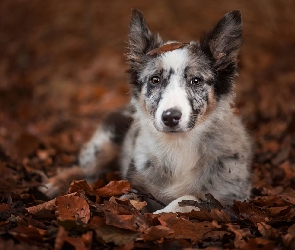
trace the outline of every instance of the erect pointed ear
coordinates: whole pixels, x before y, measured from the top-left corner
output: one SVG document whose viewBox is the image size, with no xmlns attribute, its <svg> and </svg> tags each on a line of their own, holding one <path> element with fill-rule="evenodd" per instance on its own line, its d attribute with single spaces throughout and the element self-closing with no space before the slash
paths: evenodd
<svg viewBox="0 0 295 250">
<path fill-rule="evenodd" d="M 131 64 L 131 67 L 135 67 L 142 63 L 146 55 L 146 53 L 155 48 L 160 46 L 162 44 L 162 40 L 158 34 L 154 34 L 148 29 L 143 15 L 138 9 L 133 9 L 130 23 L 129 40 L 129 53 L 127 53 L 127 57 Z"/>
<path fill-rule="evenodd" d="M 233 70 L 235 70 L 237 63 L 237 59 L 238 55 L 242 42 L 242 24 L 241 15 L 240 11 L 236 10 L 226 14 L 217 24 L 212 31 L 207 34 L 205 38 L 201 40 L 201 48 L 205 53 L 209 54 L 214 61 L 214 66 L 217 71 L 222 70 L 226 68 L 230 65 Z"/>
</svg>

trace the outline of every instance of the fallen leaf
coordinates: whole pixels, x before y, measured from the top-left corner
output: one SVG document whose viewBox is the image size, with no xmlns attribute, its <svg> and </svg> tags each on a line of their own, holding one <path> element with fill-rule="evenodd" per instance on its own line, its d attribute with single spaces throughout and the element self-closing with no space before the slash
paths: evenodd
<svg viewBox="0 0 295 250">
<path fill-rule="evenodd" d="M 90 248 L 86 247 L 82 238 L 83 237 L 79 238 L 69 237 L 68 234 L 65 229 L 61 226 L 60 226 L 57 233 L 55 240 L 55 243 L 54 248 L 57 250 L 59 250 L 63 248 L 64 244 L 64 242 L 66 242 L 71 245 L 77 250 L 86 250 Z M 90 235 L 92 235 L 92 232 L 89 231 Z"/>
<path fill-rule="evenodd" d="M 134 232 L 124 229 L 119 228 L 101 223 L 101 221 L 100 220 L 100 225 L 95 227 L 94 228 L 96 235 L 97 239 L 101 242 L 106 243 L 113 243 L 117 245 L 124 245 L 129 243 L 130 242 L 135 240 L 139 235 L 139 233 Z M 94 224 L 95 223 L 91 224 L 94 225 Z"/>
<path fill-rule="evenodd" d="M 202 238 L 204 234 L 210 231 L 215 228 L 212 224 L 211 222 L 192 222 L 181 217 L 176 217 L 178 216 L 174 213 L 170 213 L 168 214 L 164 214 L 159 216 L 159 221 L 162 221 L 160 220 L 167 222 L 166 227 L 174 231 L 174 233 L 170 235 L 176 239 L 190 239 L 194 242 L 196 242 L 201 238 Z"/>
<path fill-rule="evenodd" d="M 146 229 L 142 235 L 141 233 L 140 239 L 144 240 L 145 241 L 152 241 L 157 240 L 163 238 L 171 238 L 171 236 L 174 232 L 173 230 L 167 227 L 160 225 L 156 225 L 158 226 L 153 226 Z"/>
<path fill-rule="evenodd" d="M 105 201 L 103 206 L 102 207 L 103 210 L 105 215 L 106 220 L 106 224 L 109 225 L 115 226 L 119 228 L 122 228 L 137 232 L 143 232 L 149 225 L 146 218 L 137 210 L 134 208 L 128 200 L 126 204 L 120 204 L 108 201 Z"/>
<path fill-rule="evenodd" d="M 126 193 L 131 190 L 130 183 L 127 181 L 122 180 L 118 181 L 112 181 L 110 182 L 105 186 L 101 188 L 94 190 L 96 195 L 105 197 L 109 197 L 119 195 Z"/>
<path fill-rule="evenodd" d="M 141 210 L 147 205 L 147 202 L 145 201 L 142 202 L 137 200 L 130 200 L 130 202 L 132 205 L 134 207 L 138 210 L 140 211 Z"/>
<path fill-rule="evenodd" d="M 199 210 L 201 211 L 196 211 L 194 210 L 189 213 L 184 214 L 188 216 L 191 218 L 193 218 L 202 221 L 210 221 L 214 220 L 218 222 L 230 222 L 231 220 L 231 218 L 229 214 L 224 210 L 219 210 L 215 208 L 213 209 L 209 212 L 205 209 L 203 208 Z"/>
<path fill-rule="evenodd" d="M 275 238 L 275 236 L 276 236 L 278 232 L 277 230 L 273 228 L 269 225 L 263 222 L 259 223 L 257 223 L 257 227 L 262 236 L 266 238 Z"/>
<path fill-rule="evenodd" d="M 281 196 L 258 196 L 252 201 L 255 205 L 259 206 L 272 207 L 280 207 L 290 205 L 292 204 L 288 202 Z"/>
<path fill-rule="evenodd" d="M 245 239 L 250 236 L 252 236 L 249 228 L 243 228 L 241 229 L 239 225 L 229 224 L 227 224 L 228 230 L 234 233 L 235 234 L 234 245 L 237 248 L 243 248 L 246 244 L 246 243 Z"/>
<path fill-rule="evenodd" d="M 86 192 L 91 192 L 89 193 L 93 192 L 93 188 L 84 180 L 74 180 L 70 185 L 68 192 L 68 193 L 72 193 L 77 192 L 82 190 Z"/>
<path fill-rule="evenodd" d="M 56 199 L 53 199 L 51 200 L 38 205 L 26 208 L 27 211 L 32 214 L 35 214 L 43 210 L 47 210 L 52 211 L 56 209 Z"/>
<path fill-rule="evenodd" d="M 56 198 L 57 210 L 58 219 L 61 220 L 80 220 L 86 224 L 89 221 L 90 217 L 90 211 L 88 203 L 81 197 L 75 196 L 60 196 Z"/>
<path fill-rule="evenodd" d="M 42 236 L 37 229 L 33 227 L 17 226 L 17 227 L 10 229 L 9 232 L 12 235 L 19 241 L 29 243 L 29 244 L 35 242 L 33 241 L 41 242 L 43 238 Z"/>
<path fill-rule="evenodd" d="M 283 216 L 289 213 L 292 207 L 290 206 L 285 206 L 283 207 L 270 207 L 266 209 L 266 210 L 269 215 L 269 217 L 274 217 Z"/>
<path fill-rule="evenodd" d="M 54 249 L 58 250 L 62 249 L 63 246 L 65 241 L 65 237 L 67 236 L 67 233 L 65 229 L 63 228 L 65 227 L 59 226 L 57 234 L 55 238 L 55 240 Z"/>
<path fill-rule="evenodd" d="M 183 43 L 175 42 L 173 43 L 165 44 L 148 52 L 147 55 L 158 55 L 166 52 L 171 51 L 184 47 L 184 46 L 188 44 L 187 43 Z"/>
<path fill-rule="evenodd" d="M 255 223 L 260 222 L 264 222 L 269 219 L 268 218 L 265 212 L 260 209 L 253 204 L 246 202 L 234 201 L 234 205 L 233 207 L 236 213 L 237 214 L 238 214 L 241 219 L 246 219 L 251 221 Z"/>
</svg>

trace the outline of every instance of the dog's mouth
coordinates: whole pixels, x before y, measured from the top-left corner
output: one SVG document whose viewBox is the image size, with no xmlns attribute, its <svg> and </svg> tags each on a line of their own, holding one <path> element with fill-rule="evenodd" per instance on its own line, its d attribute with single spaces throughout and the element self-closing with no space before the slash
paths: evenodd
<svg viewBox="0 0 295 250">
<path fill-rule="evenodd" d="M 185 133 L 193 129 L 191 128 L 186 128 L 182 129 L 180 128 L 178 129 L 172 129 L 174 130 L 170 129 L 165 129 L 161 132 L 175 134 L 181 133 Z"/>
<path fill-rule="evenodd" d="M 187 132 L 191 130 L 192 130 L 193 127 L 188 127 L 182 128 L 178 126 L 173 128 L 172 128 L 165 126 L 160 126 L 162 127 L 157 126 L 155 122 L 154 121 L 154 126 L 156 129 L 158 131 L 162 133 L 171 134 L 178 134 Z"/>
</svg>

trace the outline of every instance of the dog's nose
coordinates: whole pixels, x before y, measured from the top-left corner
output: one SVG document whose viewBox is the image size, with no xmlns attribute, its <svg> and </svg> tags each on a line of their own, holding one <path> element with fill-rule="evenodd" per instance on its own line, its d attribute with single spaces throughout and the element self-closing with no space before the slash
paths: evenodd
<svg viewBox="0 0 295 250">
<path fill-rule="evenodd" d="M 162 120 L 165 125 L 172 128 L 179 124 L 182 114 L 180 110 L 173 108 L 167 110 L 162 113 Z"/>
</svg>

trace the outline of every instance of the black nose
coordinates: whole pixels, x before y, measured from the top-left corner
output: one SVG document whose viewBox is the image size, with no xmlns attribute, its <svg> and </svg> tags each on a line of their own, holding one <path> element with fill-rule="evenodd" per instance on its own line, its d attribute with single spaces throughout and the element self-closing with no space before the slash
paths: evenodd
<svg viewBox="0 0 295 250">
<path fill-rule="evenodd" d="M 180 110 L 173 108 L 167 110 L 162 113 L 162 120 L 165 125 L 172 128 L 179 124 L 179 122 L 181 118 L 182 114 Z"/>
</svg>

